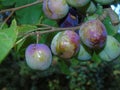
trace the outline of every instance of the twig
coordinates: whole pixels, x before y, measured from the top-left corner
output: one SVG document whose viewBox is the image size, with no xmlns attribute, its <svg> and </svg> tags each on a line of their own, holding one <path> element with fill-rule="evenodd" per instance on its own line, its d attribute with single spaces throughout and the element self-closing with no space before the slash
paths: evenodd
<svg viewBox="0 0 120 90">
<path fill-rule="evenodd" d="M 23 8 L 24 8 L 35 5 L 36 4 L 43 2 L 43 0 L 36 0 L 38 1 L 28 4 L 24 5 L 19 7 L 13 8 L 2 10 L 1 9 L 0 13 L 3 13 L 9 11 L 14 11 L 19 10 Z"/>
<path fill-rule="evenodd" d="M 22 37 L 29 33 L 38 31 L 51 30 L 51 28 L 47 27 L 43 27 L 45 28 L 39 28 L 31 30 L 25 33 L 26 32 L 20 33 L 19 33 L 18 37 Z"/>
<path fill-rule="evenodd" d="M 36 35 L 37 33 L 36 38 L 36 42 L 38 45 L 40 37 L 40 34 L 37 30 Z"/>
<path fill-rule="evenodd" d="M 48 28 L 47 27 L 45 31 L 38 31 L 42 29 L 43 28 L 39 28 L 31 31 L 24 34 L 22 39 L 18 40 L 19 43 L 20 41 L 25 39 L 30 36 L 35 35 L 37 34 L 35 33 L 36 31 L 40 33 L 41 34 L 49 33 L 61 31 L 70 30 L 76 31 L 74 30 L 79 30 L 81 25 L 75 27 L 61 28 L 54 27 L 47 25 L 42 24 L 38 26 L 47 26 Z M 97 18 L 101 20 L 101 21 L 105 19 L 107 15 L 106 16 L 106 12 L 105 12 L 100 16 Z M 16 44 L 18 44 L 17 42 Z"/>
<path fill-rule="evenodd" d="M 73 30 L 73 31 L 81 29 L 80 28 L 80 26 L 76 26 L 76 27 L 62 28 L 53 27 L 50 29 L 46 31 L 38 31 L 38 29 L 35 30 L 37 31 L 32 32 L 34 31 L 29 32 L 25 34 L 24 35 L 21 39 L 16 42 L 15 45 L 19 44 L 19 43 L 25 39 L 30 36 L 35 35 L 38 33 L 41 34 L 49 33 L 61 31 L 69 30 Z M 37 33 L 36 33 L 36 32 L 37 32 Z"/>
<path fill-rule="evenodd" d="M 32 32 L 26 35 L 22 38 L 17 41 L 14 46 L 15 46 L 28 37 L 34 35 L 35 33 L 36 32 Z"/>
</svg>

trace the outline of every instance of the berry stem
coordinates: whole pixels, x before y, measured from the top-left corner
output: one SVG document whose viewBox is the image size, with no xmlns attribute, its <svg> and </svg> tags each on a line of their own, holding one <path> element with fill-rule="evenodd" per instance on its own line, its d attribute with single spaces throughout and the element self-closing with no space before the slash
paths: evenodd
<svg viewBox="0 0 120 90">
<path fill-rule="evenodd" d="M 38 45 L 40 37 L 40 34 L 37 30 L 36 35 L 37 33 L 36 38 L 36 42 Z"/>
</svg>

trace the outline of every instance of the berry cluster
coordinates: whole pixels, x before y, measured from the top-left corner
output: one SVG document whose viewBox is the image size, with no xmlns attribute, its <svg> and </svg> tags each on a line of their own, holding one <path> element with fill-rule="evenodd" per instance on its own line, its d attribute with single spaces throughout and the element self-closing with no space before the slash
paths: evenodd
<svg viewBox="0 0 120 90">
<path fill-rule="evenodd" d="M 116 58 L 120 55 L 120 43 L 112 36 L 107 35 L 107 31 L 103 23 L 98 19 L 93 19 L 95 20 L 91 20 L 87 21 L 81 25 L 79 30 L 75 31 L 69 30 L 63 31 L 56 34 L 51 42 L 51 50 L 47 45 L 43 44 L 31 44 L 26 50 L 25 56 L 26 58 L 27 63 L 32 69 L 45 70 L 51 65 L 52 59 L 52 53 L 55 55 L 61 57 L 59 58 L 68 59 L 73 57 L 76 55 L 77 55 L 77 59 L 82 60 L 90 60 L 92 56 L 93 52 L 97 52 L 101 59 L 106 61 L 110 61 Z M 66 18 L 62 24 L 60 24 L 60 27 L 69 27 L 77 25 L 80 22 L 75 18 L 79 18 L 79 16 L 72 16 L 70 12 L 69 14 L 69 8 L 71 7 L 81 11 L 84 9 L 83 7 L 85 7 L 85 10 L 84 13 L 90 14 L 94 13 L 96 9 L 94 4 L 92 1 L 88 0 L 44 0 L 43 3 L 43 10 L 46 16 L 51 19 L 56 20 L 64 19 Z M 104 0 L 95 0 L 94 1 L 103 5 L 106 5 L 111 3 L 115 0 L 106 0 L 106 3 Z M 68 18 L 71 22 L 69 22 L 67 20 Z M 103 3 L 102 3 L 103 1 L 105 2 Z M 66 17 L 67 14 L 68 17 Z"/>
</svg>

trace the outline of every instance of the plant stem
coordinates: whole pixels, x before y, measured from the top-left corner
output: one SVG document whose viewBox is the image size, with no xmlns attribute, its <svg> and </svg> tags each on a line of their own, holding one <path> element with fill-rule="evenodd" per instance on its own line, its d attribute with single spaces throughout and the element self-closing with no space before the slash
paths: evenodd
<svg viewBox="0 0 120 90">
<path fill-rule="evenodd" d="M 46 31 L 39 31 L 39 27 L 38 29 L 35 30 L 37 31 L 32 31 L 27 33 L 22 36 L 24 37 L 20 36 L 23 37 L 15 43 L 15 45 L 19 44 L 19 43 L 28 37 L 33 35 L 37 35 L 38 32 L 40 35 L 43 34 L 55 32 L 69 30 L 73 30 L 73 31 L 81 29 L 80 28 L 80 26 L 75 26 L 77 27 L 73 27 L 63 28 L 51 27 L 52 28 Z M 37 32 L 37 33 L 36 34 L 36 32 Z"/>
<path fill-rule="evenodd" d="M 36 35 L 37 33 L 36 38 L 36 42 L 38 45 L 40 37 L 40 34 L 37 30 Z"/>
</svg>

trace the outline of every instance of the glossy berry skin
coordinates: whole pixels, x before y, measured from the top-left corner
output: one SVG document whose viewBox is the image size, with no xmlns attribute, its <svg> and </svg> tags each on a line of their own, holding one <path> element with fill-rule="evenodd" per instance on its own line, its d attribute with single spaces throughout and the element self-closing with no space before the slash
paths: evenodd
<svg viewBox="0 0 120 90">
<path fill-rule="evenodd" d="M 117 41 L 119 40 L 117 40 L 112 36 L 108 35 L 107 38 L 106 44 L 104 48 L 99 54 L 100 58 L 105 61 L 112 61 L 113 60 L 119 56 L 120 56 L 120 43 Z"/>
<path fill-rule="evenodd" d="M 68 4 L 75 8 L 83 7 L 84 6 L 90 2 L 90 0 L 67 0 Z"/>
<path fill-rule="evenodd" d="M 29 67 L 36 70 L 45 70 L 50 67 L 52 60 L 52 55 L 50 49 L 48 48 L 49 47 L 44 44 L 32 44 L 28 46 L 26 50 L 25 55 L 26 61 Z"/>
<path fill-rule="evenodd" d="M 92 20 L 85 22 L 80 28 L 79 33 L 81 40 L 86 46 L 92 49 L 99 49 L 103 47 L 105 45 L 107 34 L 105 26 L 100 22 L 102 21 L 96 20 Z"/>
<path fill-rule="evenodd" d="M 55 20 L 60 19 L 66 16 L 69 10 L 69 7 L 67 3 L 66 4 L 66 0 L 44 0 L 43 3 L 43 9 L 44 13 L 48 18 L 53 19 Z"/>
<path fill-rule="evenodd" d="M 62 58 L 66 59 L 70 58 L 76 54 L 78 52 L 80 44 L 80 37 L 73 31 L 68 30 L 66 31 L 60 32 L 56 34 L 56 35 L 53 39 L 51 43 L 51 49 L 53 53 L 54 54 L 60 56 Z"/>
</svg>

